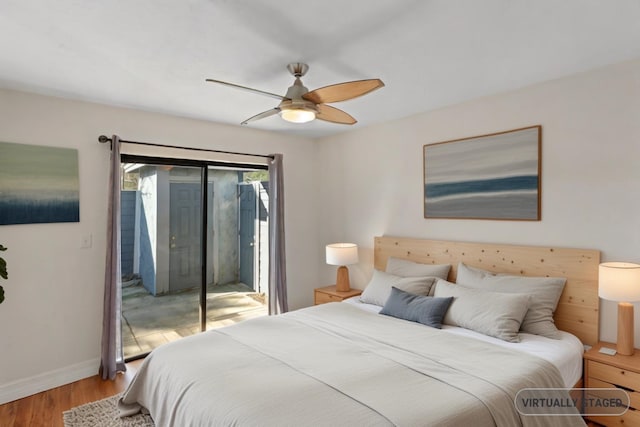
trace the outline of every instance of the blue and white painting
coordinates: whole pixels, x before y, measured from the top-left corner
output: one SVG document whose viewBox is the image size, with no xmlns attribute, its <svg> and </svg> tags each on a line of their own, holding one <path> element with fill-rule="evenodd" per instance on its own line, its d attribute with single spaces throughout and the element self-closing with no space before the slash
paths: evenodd
<svg viewBox="0 0 640 427">
<path fill-rule="evenodd" d="M 0 225 L 39 223 L 79 222 L 79 193 L 78 150 L 72 149 L 0 142 Z"/>
<path fill-rule="evenodd" d="M 424 218 L 506 219 L 504 220 L 540 220 L 540 125 L 532 127 L 483 136 L 444 142 L 424 146 Z"/>
</svg>

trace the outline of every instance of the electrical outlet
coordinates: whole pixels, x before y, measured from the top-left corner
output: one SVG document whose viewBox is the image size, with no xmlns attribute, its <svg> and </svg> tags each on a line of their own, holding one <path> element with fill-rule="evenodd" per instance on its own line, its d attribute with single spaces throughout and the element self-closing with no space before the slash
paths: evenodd
<svg viewBox="0 0 640 427">
<path fill-rule="evenodd" d="M 81 241 L 81 248 L 85 249 L 90 248 L 91 248 L 92 244 L 92 235 L 90 234 L 86 234 L 88 235 L 83 235 Z"/>
</svg>

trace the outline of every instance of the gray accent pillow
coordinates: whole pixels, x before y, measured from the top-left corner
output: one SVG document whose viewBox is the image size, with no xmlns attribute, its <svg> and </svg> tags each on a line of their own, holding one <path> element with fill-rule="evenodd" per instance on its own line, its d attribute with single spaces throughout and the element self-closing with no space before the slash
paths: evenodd
<svg viewBox="0 0 640 427">
<path fill-rule="evenodd" d="M 510 342 L 520 342 L 518 332 L 529 305 L 529 295 L 501 293 L 469 288 L 459 284 L 454 284 L 438 278 L 435 288 L 435 297 L 454 297 L 454 300 L 450 306 L 443 320 L 444 324 L 462 327 Z"/>
<path fill-rule="evenodd" d="M 566 278 L 548 277 L 530 277 L 510 275 L 501 273 L 497 274 L 484 270 L 459 263 L 456 283 L 468 287 L 506 293 L 525 294 L 531 297 L 529 309 L 521 325 L 521 331 L 554 339 L 559 339 L 560 335 L 554 323 L 553 316 L 566 282 Z"/>
<path fill-rule="evenodd" d="M 380 306 L 384 306 L 390 294 L 393 286 L 408 292 L 419 295 L 428 295 L 430 290 L 436 279 L 435 277 L 402 277 L 379 271 L 374 269 L 373 275 L 369 283 L 361 295 L 360 301 L 365 303 L 374 304 Z"/>
<path fill-rule="evenodd" d="M 451 267 L 449 264 L 422 264 L 407 260 L 390 257 L 387 259 L 386 272 L 397 276 L 406 277 L 420 277 L 429 276 L 441 278 L 446 280 Z"/>
<path fill-rule="evenodd" d="M 386 315 L 406 320 L 420 323 L 435 328 L 441 329 L 443 318 L 453 300 L 453 297 L 443 298 L 438 298 L 413 294 L 401 290 L 395 287 L 392 287 L 391 293 L 380 313 Z"/>
</svg>

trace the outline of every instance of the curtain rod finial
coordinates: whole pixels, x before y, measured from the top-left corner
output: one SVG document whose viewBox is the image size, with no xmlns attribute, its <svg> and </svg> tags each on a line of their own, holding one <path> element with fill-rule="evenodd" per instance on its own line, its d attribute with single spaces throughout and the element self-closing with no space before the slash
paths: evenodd
<svg viewBox="0 0 640 427">
<path fill-rule="evenodd" d="M 100 143 L 102 143 L 111 142 L 111 138 L 108 138 L 108 137 L 104 135 L 100 135 L 98 139 Z"/>
</svg>

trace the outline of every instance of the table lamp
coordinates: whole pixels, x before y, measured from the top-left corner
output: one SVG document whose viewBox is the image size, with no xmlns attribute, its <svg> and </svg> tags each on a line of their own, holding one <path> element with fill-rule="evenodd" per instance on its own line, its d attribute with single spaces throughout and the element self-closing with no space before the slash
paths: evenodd
<svg viewBox="0 0 640 427">
<path fill-rule="evenodd" d="M 608 262 L 599 265 L 599 297 L 607 300 L 618 301 L 617 352 L 623 355 L 633 355 L 634 351 L 634 307 L 631 302 L 640 300 L 640 265 L 638 264 L 623 262 Z"/>
<path fill-rule="evenodd" d="M 350 290 L 350 286 L 349 275 L 347 265 L 356 264 L 358 261 L 358 256 L 357 245 L 352 243 L 334 243 L 326 246 L 326 263 L 330 265 L 338 265 L 336 284 L 336 290 L 338 291 L 345 292 Z"/>
</svg>

